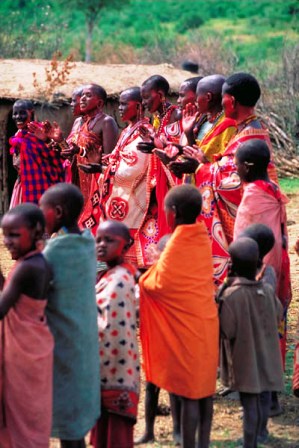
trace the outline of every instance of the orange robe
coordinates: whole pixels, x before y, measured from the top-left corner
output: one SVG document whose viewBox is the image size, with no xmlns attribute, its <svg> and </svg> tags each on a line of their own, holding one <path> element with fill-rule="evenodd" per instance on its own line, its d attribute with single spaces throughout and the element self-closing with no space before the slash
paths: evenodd
<svg viewBox="0 0 299 448">
<path fill-rule="evenodd" d="M 172 393 L 192 399 L 199 399 L 213 395 L 215 391 L 218 360 L 218 338 L 219 328 L 217 311 L 214 296 L 211 244 L 203 222 L 189 225 L 181 225 L 177 227 L 157 263 L 150 268 L 140 279 L 140 331 L 146 380 Z"/>
</svg>

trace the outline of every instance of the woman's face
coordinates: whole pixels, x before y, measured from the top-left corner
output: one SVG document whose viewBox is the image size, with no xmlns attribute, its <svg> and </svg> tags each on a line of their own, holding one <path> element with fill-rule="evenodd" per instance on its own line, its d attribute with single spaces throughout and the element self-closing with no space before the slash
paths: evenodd
<svg viewBox="0 0 299 448">
<path fill-rule="evenodd" d="M 25 108 L 25 103 L 24 105 L 20 104 L 21 105 L 15 105 L 13 106 L 13 110 L 12 117 L 15 122 L 18 129 L 24 129 L 31 120 L 32 115 L 32 111 Z"/>
<path fill-rule="evenodd" d="M 162 99 L 161 93 L 151 88 L 151 86 L 142 86 L 141 89 L 142 103 L 145 109 L 147 109 L 149 113 L 153 113 L 157 111 L 161 105 Z"/>
</svg>

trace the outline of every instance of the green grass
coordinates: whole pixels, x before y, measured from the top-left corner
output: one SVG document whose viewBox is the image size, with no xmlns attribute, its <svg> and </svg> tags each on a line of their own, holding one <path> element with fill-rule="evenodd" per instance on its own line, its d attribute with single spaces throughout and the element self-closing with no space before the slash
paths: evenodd
<svg viewBox="0 0 299 448">
<path fill-rule="evenodd" d="M 285 194 L 292 194 L 299 193 L 299 179 L 297 178 L 291 179 L 293 178 L 281 178 L 280 180 L 279 178 L 279 183 L 282 190 Z"/>
</svg>

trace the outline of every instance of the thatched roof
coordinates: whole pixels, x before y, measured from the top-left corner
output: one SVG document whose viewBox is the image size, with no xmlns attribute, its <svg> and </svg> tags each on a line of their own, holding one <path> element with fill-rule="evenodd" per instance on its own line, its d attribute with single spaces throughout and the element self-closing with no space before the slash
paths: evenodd
<svg viewBox="0 0 299 448">
<path fill-rule="evenodd" d="M 192 75 L 188 72 L 174 68 L 171 64 L 149 65 L 118 64 L 108 65 L 104 65 L 88 64 L 80 62 L 76 62 L 74 67 L 70 71 L 66 83 L 55 88 L 53 93 L 60 93 L 67 98 L 71 97 L 72 90 L 79 85 L 93 82 L 101 85 L 107 90 L 108 96 L 116 96 L 123 90 L 129 87 L 141 85 L 142 82 L 148 77 L 155 74 L 159 74 L 165 77 L 169 81 L 172 92 L 177 92 L 182 81 Z M 49 85 L 46 81 L 46 68 L 50 68 L 51 61 L 41 60 L 0 60 L 0 98 L 12 99 L 25 98 L 34 100 L 38 100 L 42 97 L 41 92 L 48 90 Z M 34 73 L 39 86 L 37 89 L 33 84 L 34 78 Z"/>
</svg>

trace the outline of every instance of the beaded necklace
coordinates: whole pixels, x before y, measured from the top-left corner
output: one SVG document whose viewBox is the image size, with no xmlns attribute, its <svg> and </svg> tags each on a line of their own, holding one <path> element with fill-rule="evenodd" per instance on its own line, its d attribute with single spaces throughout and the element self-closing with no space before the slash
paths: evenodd
<svg viewBox="0 0 299 448">
<path fill-rule="evenodd" d="M 255 120 L 257 120 L 257 116 L 254 114 L 253 114 L 249 116 L 244 120 L 237 125 L 238 131 L 237 133 L 239 134 L 241 132 L 246 128 L 249 123 Z"/>
<path fill-rule="evenodd" d="M 171 104 L 168 106 L 167 106 L 165 111 L 164 114 L 159 115 L 158 113 L 154 115 L 153 126 L 156 132 L 156 136 L 158 137 L 162 132 L 165 126 L 167 125 L 173 110 L 177 107 Z"/>
<path fill-rule="evenodd" d="M 203 137 L 201 141 L 201 142 L 210 136 L 216 126 L 222 117 L 223 117 L 224 113 L 223 111 L 219 111 L 221 112 L 217 113 L 213 119 L 213 121 L 209 120 L 208 121 L 212 122 L 212 126 L 211 127 L 208 131 Z"/>
</svg>

